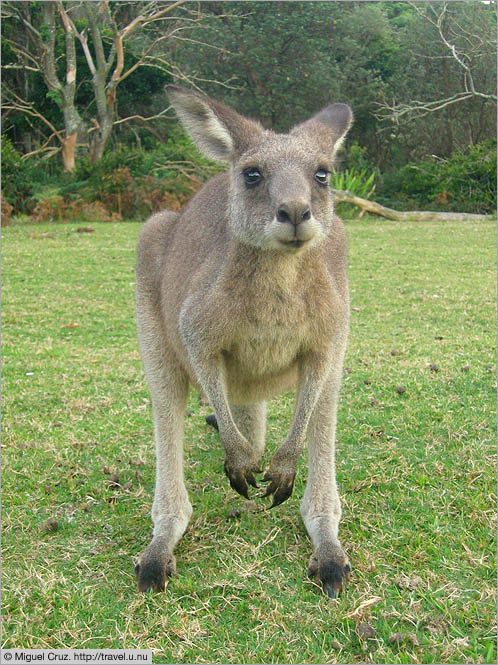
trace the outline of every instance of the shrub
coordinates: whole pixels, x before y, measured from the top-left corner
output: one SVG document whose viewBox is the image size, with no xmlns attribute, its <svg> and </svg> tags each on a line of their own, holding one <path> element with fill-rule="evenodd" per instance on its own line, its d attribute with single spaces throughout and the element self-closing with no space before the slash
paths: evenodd
<svg viewBox="0 0 498 665">
<path fill-rule="evenodd" d="M 43 222 L 52 221 L 65 222 L 79 220 L 83 220 L 87 222 L 99 222 L 122 221 L 122 217 L 117 213 L 109 211 L 104 204 L 98 201 L 88 202 L 81 200 L 77 200 L 65 199 L 57 194 L 49 197 L 42 199 L 36 204 L 31 217 L 35 222 Z"/>
<path fill-rule="evenodd" d="M 376 173 L 373 171 L 370 172 L 366 169 L 358 171 L 352 168 L 348 168 L 341 172 L 333 172 L 331 180 L 331 185 L 333 189 L 346 190 L 359 197 L 369 199 L 373 196 L 376 187 L 375 180 Z M 357 207 L 347 203 L 338 203 L 336 206 L 339 214 L 348 217 L 354 216 L 363 214 Z"/>
<path fill-rule="evenodd" d="M 354 141 L 349 147 L 346 159 L 346 167 L 355 171 L 363 171 L 372 172 L 378 175 L 378 169 L 368 158 L 366 154 L 368 149 L 359 145 L 357 141 Z"/>
<path fill-rule="evenodd" d="M 63 215 L 66 205 L 64 198 L 55 192 L 53 195 L 48 195 L 37 202 L 32 212 L 32 217 L 34 221 L 39 222 L 51 221 L 53 220 L 62 221 Z"/>
<path fill-rule="evenodd" d="M 345 171 L 332 173 L 331 185 L 333 189 L 347 190 L 359 197 L 368 199 L 374 194 L 376 186 L 374 181 L 376 173 L 372 172 L 369 174 L 366 170 L 359 172 L 352 169 L 346 169 Z"/>
<path fill-rule="evenodd" d="M 214 165 L 198 153 L 190 140 L 183 134 L 173 132 L 169 139 L 164 143 L 157 142 L 153 148 L 146 150 L 137 150 L 121 146 L 111 152 L 106 153 L 97 164 L 93 164 L 85 157 L 78 161 L 72 182 L 64 188 L 65 195 L 71 197 L 79 197 L 87 201 L 98 201 L 104 204 L 109 211 L 125 218 L 144 217 L 165 207 L 176 210 L 180 208 L 210 175 L 220 169 L 219 165 Z"/>
<path fill-rule="evenodd" d="M 490 140 L 469 147 L 466 152 L 457 152 L 447 159 L 441 159 L 434 157 L 419 163 L 406 165 L 397 172 L 384 174 L 379 191 L 379 201 L 400 209 L 429 209 L 475 213 L 492 213 L 496 211 L 497 199 L 497 189 L 496 185 L 497 171 L 496 140 Z"/>
<path fill-rule="evenodd" d="M 2 181 L 2 196 L 15 212 L 22 208 L 24 203 L 30 196 L 32 192 L 32 188 L 27 175 L 26 165 L 23 161 L 20 153 L 16 151 L 11 142 L 4 134 L 1 143 L 1 159 Z"/>
<path fill-rule="evenodd" d="M 7 226 L 9 222 L 13 209 L 14 208 L 10 204 L 5 198 L 2 191 L 1 196 L 1 226 Z"/>
<path fill-rule="evenodd" d="M 60 161 L 37 157 L 32 157 L 24 160 L 21 155 L 13 146 L 11 142 L 6 136 L 2 136 L 1 151 L 2 177 L 2 191 L 5 198 L 13 208 L 13 214 L 31 214 L 39 201 L 39 195 L 46 197 L 42 192 L 49 187 L 59 190 L 62 184 L 70 179 L 70 175 L 63 173 Z"/>
<path fill-rule="evenodd" d="M 199 155 L 190 139 L 175 129 L 165 143 L 156 142 L 149 150 L 139 150 L 120 145 L 106 152 L 101 160 L 93 165 L 86 156 L 78 157 L 73 173 L 64 173 L 59 160 L 46 160 L 37 156 L 24 160 L 6 136 L 2 142 L 3 198 L 12 208 L 13 214 L 30 214 L 37 221 L 76 219 L 85 215 L 95 217 L 97 210 L 101 211 L 104 219 L 143 218 L 162 208 L 179 209 L 192 194 L 209 176 L 221 168 Z"/>
</svg>

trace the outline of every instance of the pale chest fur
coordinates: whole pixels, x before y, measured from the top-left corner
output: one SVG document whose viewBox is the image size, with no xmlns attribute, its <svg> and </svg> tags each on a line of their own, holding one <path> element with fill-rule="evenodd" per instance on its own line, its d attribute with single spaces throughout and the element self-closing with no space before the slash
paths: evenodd
<svg viewBox="0 0 498 665">
<path fill-rule="evenodd" d="M 276 325 L 260 326 L 248 324 L 240 328 L 240 334 L 235 337 L 229 353 L 244 373 L 255 377 L 276 374 L 291 368 L 296 362 L 298 356 L 302 349 L 307 336 L 306 326 L 297 326 L 285 325 L 280 322 Z"/>
<path fill-rule="evenodd" d="M 223 306 L 225 327 L 221 333 L 229 380 L 248 382 L 264 380 L 294 372 L 300 355 L 315 348 L 315 340 L 328 337 L 329 307 L 325 304 L 333 298 L 333 287 L 326 270 L 320 269 L 320 262 L 300 257 L 279 257 L 269 254 L 254 256 L 252 261 L 233 261 L 218 285 L 222 296 L 211 311 L 219 311 Z"/>
<path fill-rule="evenodd" d="M 256 377 L 281 373 L 291 368 L 296 362 L 299 355 L 310 343 L 311 331 L 309 309 L 304 296 L 299 290 L 291 291 L 285 285 L 267 284 L 251 290 L 250 295 L 246 292 L 243 305 L 238 306 L 235 302 L 232 311 L 232 335 L 231 342 L 227 351 L 232 360 L 244 374 Z"/>
</svg>

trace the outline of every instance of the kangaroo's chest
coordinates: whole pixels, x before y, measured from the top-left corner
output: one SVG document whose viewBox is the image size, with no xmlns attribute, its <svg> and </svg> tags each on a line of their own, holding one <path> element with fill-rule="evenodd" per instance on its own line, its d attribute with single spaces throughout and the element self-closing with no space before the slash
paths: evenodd
<svg viewBox="0 0 498 665">
<path fill-rule="evenodd" d="M 259 298 L 255 303 L 247 302 L 237 318 L 233 327 L 233 337 L 229 352 L 234 361 L 245 374 L 260 376 L 279 373 L 290 369 L 295 363 L 299 354 L 307 343 L 310 333 L 310 321 L 306 306 L 301 297 L 286 293 L 282 291 L 278 291 L 265 299 Z"/>
</svg>

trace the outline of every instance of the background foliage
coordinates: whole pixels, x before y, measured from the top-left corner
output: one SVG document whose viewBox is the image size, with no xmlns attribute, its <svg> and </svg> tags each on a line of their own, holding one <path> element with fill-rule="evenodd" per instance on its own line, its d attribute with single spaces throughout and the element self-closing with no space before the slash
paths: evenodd
<svg viewBox="0 0 498 665">
<path fill-rule="evenodd" d="M 172 3 L 147 2 L 93 3 L 108 9 L 107 19 L 102 12 L 99 36 L 92 33 L 91 15 L 78 3 L 3 2 L 2 58 L 4 99 L 2 157 L 4 199 L 15 213 L 34 214 L 36 219 L 48 219 L 51 213 L 75 217 L 86 204 L 97 204 L 105 218 L 141 217 L 165 204 L 177 208 L 216 167 L 203 160 L 184 137 L 168 109 L 165 87 L 171 81 L 195 87 L 280 131 L 286 129 L 333 101 L 347 101 L 355 111 L 355 122 L 339 167 L 365 192 L 364 182 L 374 173 L 375 197 L 382 203 L 403 209 L 441 209 L 468 212 L 494 212 L 496 203 L 496 3 L 325 2 L 181 2 L 165 16 L 142 24 Z M 110 60 L 116 41 L 132 25 L 138 25 L 124 42 L 124 71 L 132 70 L 112 92 L 113 106 L 106 111 L 112 118 L 112 129 L 102 157 L 97 160 L 91 146 L 100 118 L 90 60 L 84 55 L 83 40 L 75 39 L 75 107 L 79 119 L 75 166 L 70 174 L 64 173 L 59 149 L 46 120 L 64 136 L 67 113 L 59 90 L 51 90 L 42 67 L 49 31 L 45 22 L 49 6 L 54 5 L 54 41 L 56 74 L 62 82 L 69 64 L 68 35 L 57 9 L 63 6 L 95 58 L 100 38 L 104 56 Z M 109 98 L 110 82 L 103 82 Z"/>
</svg>

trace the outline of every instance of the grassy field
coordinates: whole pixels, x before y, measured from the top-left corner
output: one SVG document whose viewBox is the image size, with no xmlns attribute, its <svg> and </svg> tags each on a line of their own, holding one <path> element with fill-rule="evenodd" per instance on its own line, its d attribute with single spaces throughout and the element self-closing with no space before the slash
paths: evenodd
<svg viewBox="0 0 498 665">
<path fill-rule="evenodd" d="M 268 498 L 247 502 L 233 492 L 223 474 L 223 453 L 216 433 L 203 422 L 209 411 L 192 393 L 186 423 L 186 476 L 194 513 L 189 531 L 177 549 L 177 575 L 164 594 L 137 594 L 133 571 L 135 559 L 150 540 L 154 465 L 150 404 L 137 348 L 134 324 L 134 253 L 139 224 L 95 224 L 93 233 L 77 233 L 78 225 L 13 226 L 3 229 L 3 425 L 2 452 L 3 646 L 7 648 L 151 648 L 157 663 L 496 663 L 496 563 L 495 406 L 496 231 L 494 224 L 412 224 L 367 220 L 349 222 L 352 323 L 338 424 L 338 481 L 343 502 L 341 540 L 354 568 L 350 584 L 340 600 L 329 600 L 305 574 L 311 548 L 298 511 L 305 480 L 305 454 L 301 460 L 293 496 L 279 508 L 267 512 Z M 289 394 L 271 404 L 266 462 L 286 435 L 293 401 Z"/>
</svg>

